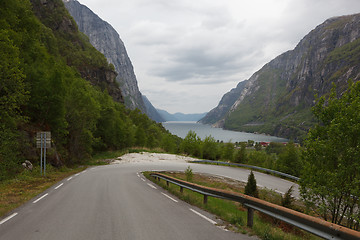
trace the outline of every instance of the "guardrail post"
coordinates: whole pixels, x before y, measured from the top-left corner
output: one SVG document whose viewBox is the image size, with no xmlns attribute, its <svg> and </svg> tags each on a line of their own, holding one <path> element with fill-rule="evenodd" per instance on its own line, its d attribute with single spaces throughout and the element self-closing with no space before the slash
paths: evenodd
<svg viewBox="0 0 360 240">
<path fill-rule="evenodd" d="M 247 215 L 247 226 L 251 228 L 253 227 L 253 221 L 254 209 L 248 207 L 247 210 L 248 210 Z"/>
<path fill-rule="evenodd" d="M 167 187 L 169 187 L 169 181 L 166 181 Z"/>
<path fill-rule="evenodd" d="M 208 196 L 206 195 L 204 195 L 203 203 L 206 204 L 207 204 Z"/>
<path fill-rule="evenodd" d="M 183 193 L 183 188 L 184 187 L 180 186 L 180 192 Z"/>
</svg>

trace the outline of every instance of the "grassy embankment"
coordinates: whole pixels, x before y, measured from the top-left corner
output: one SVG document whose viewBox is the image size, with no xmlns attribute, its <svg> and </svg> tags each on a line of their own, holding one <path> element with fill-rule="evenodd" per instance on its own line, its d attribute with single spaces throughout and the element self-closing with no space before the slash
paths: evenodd
<svg viewBox="0 0 360 240">
<path fill-rule="evenodd" d="M 233 231 L 251 235 L 256 235 L 263 239 L 291 239 L 295 240 L 299 239 L 320 239 L 315 236 L 293 227 L 283 222 L 279 221 L 260 213 L 256 213 L 254 216 L 254 224 L 252 229 L 247 227 L 247 210 L 239 203 L 226 200 L 209 197 L 207 204 L 203 204 L 203 195 L 186 189 L 185 188 L 181 194 L 177 185 L 170 184 L 168 188 L 165 181 L 156 181 L 150 176 L 150 172 L 143 173 L 146 177 L 182 200 L 201 208 L 214 214 L 224 221 L 227 228 Z M 240 182 L 231 182 L 216 178 L 202 175 L 194 174 L 192 182 L 200 185 L 237 192 L 243 193 L 244 191 L 245 184 Z M 282 197 L 273 191 L 261 189 L 259 192 L 259 198 L 280 205 Z M 166 173 L 170 176 L 185 180 L 187 176 L 183 173 Z M 301 204 L 294 202 L 293 204 L 295 209 L 301 207 Z"/>
</svg>

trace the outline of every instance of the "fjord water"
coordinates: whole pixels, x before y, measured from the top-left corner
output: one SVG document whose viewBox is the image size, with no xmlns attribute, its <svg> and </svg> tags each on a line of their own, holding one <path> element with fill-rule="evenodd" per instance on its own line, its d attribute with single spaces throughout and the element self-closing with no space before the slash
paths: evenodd
<svg viewBox="0 0 360 240">
<path fill-rule="evenodd" d="M 250 140 L 257 142 L 288 142 L 287 139 L 271 136 L 260 134 L 256 134 L 243 132 L 239 132 L 221 129 L 222 128 L 215 128 L 211 126 L 195 122 L 178 122 L 172 121 L 174 122 L 166 122 L 162 123 L 164 127 L 168 130 L 173 134 L 178 136 L 184 139 L 190 130 L 194 131 L 202 140 L 206 137 L 211 135 L 216 140 L 227 142 L 231 141 L 232 142 L 242 142 Z"/>
</svg>

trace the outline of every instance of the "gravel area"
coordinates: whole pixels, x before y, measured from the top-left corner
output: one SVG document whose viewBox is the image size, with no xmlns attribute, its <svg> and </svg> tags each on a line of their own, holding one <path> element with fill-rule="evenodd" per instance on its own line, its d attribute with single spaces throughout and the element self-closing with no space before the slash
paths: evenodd
<svg viewBox="0 0 360 240">
<path fill-rule="evenodd" d="M 111 164 L 134 163 L 155 162 L 161 162 L 165 161 L 176 162 L 180 162 L 185 163 L 190 161 L 199 160 L 194 158 L 183 156 L 171 154 L 157 153 L 142 152 L 140 153 L 132 153 L 126 154 L 113 160 Z"/>
</svg>

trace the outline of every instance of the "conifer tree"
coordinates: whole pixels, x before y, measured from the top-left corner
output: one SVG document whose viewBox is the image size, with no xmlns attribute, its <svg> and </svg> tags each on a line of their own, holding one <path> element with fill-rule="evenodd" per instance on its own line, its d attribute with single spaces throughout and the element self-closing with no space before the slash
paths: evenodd
<svg viewBox="0 0 360 240">
<path fill-rule="evenodd" d="M 247 183 L 245 187 L 245 194 L 250 196 L 257 197 L 258 197 L 258 193 L 256 181 L 255 177 L 252 171 L 251 172 L 249 175 Z"/>
</svg>

